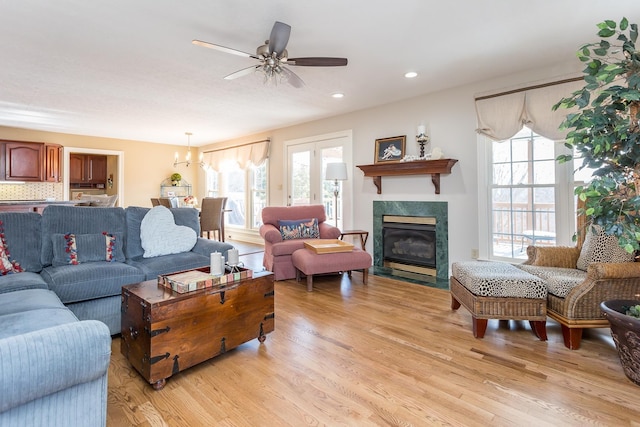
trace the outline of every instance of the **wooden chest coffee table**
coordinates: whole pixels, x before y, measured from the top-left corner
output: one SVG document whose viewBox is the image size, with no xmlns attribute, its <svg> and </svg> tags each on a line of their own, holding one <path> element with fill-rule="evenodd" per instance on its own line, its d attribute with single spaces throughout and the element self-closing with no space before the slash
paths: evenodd
<svg viewBox="0 0 640 427">
<path fill-rule="evenodd" d="M 272 272 L 255 273 L 253 278 L 224 285 L 181 294 L 164 287 L 153 280 L 122 287 L 121 325 L 122 329 L 121 351 L 135 369 L 157 390 L 164 387 L 167 378 L 190 367 L 214 357 L 255 338 L 263 342 L 266 334 L 274 330 L 274 285 Z"/>
</svg>

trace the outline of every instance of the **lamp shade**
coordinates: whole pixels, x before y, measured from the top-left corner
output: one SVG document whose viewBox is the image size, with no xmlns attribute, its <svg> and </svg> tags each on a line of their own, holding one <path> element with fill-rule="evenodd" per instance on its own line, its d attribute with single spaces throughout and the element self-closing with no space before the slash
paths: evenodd
<svg viewBox="0 0 640 427">
<path fill-rule="evenodd" d="M 346 163 L 328 163 L 326 167 L 325 176 L 326 180 L 348 180 L 347 173 L 347 167 Z"/>
</svg>

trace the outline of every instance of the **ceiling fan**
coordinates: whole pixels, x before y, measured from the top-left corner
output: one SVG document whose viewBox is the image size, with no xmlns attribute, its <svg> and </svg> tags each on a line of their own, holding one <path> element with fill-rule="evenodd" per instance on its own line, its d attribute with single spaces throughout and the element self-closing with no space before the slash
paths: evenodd
<svg viewBox="0 0 640 427">
<path fill-rule="evenodd" d="M 252 58 L 258 60 L 260 64 L 239 70 L 224 77 L 228 80 L 237 78 L 251 73 L 260 70 L 265 74 L 265 81 L 283 79 L 296 88 L 304 87 L 304 83 L 298 75 L 284 66 L 346 66 L 349 61 L 345 58 L 321 57 L 311 57 L 289 58 L 286 48 L 290 37 L 291 27 L 283 22 L 275 21 L 269 39 L 265 41 L 265 44 L 258 47 L 255 55 L 234 49 L 199 40 L 192 40 L 193 44 L 240 56 Z"/>
</svg>

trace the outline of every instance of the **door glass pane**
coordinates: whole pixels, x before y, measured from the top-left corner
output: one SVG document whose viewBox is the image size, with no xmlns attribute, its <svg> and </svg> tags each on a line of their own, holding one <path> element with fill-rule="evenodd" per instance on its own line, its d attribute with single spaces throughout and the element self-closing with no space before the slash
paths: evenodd
<svg viewBox="0 0 640 427">
<path fill-rule="evenodd" d="M 337 187 L 337 200 L 334 191 L 336 188 L 335 181 L 327 181 L 324 176 L 326 169 L 328 163 L 335 163 L 343 161 L 343 153 L 342 146 L 336 146 L 338 147 L 323 148 L 321 152 L 322 172 L 323 176 L 322 185 L 322 202 L 324 206 L 327 217 L 327 221 L 333 225 L 335 225 L 339 228 L 342 228 L 342 201 L 343 197 L 342 190 L 342 182 L 338 180 Z M 338 221 L 336 222 L 336 207 Z"/>
<path fill-rule="evenodd" d="M 291 158 L 291 188 L 289 204 L 293 206 L 298 205 L 306 205 L 311 204 L 311 192 L 310 175 L 311 155 L 311 151 L 303 151 L 301 152 L 292 153 Z"/>
</svg>

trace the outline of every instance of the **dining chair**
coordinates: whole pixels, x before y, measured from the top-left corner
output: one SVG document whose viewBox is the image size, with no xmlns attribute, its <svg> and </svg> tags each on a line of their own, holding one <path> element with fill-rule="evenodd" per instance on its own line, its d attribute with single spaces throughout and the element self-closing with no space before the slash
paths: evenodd
<svg viewBox="0 0 640 427">
<path fill-rule="evenodd" d="M 159 198 L 152 198 L 150 199 L 151 201 L 152 207 L 154 207 L 160 205 L 160 203 Z"/>
<path fill-rule="evenodd" d="M 168 208 L 172 208 L 171 199 L 169 198 L 162 197 L 158 199 L 160 205 Z"/>
<path fill-rule="evenodd" d="M 213 234 L 214 238 L 217 231 L 218 240 L 224 242 L 224 211 L 228 197 L 206 197 L 202 199 L 200 218 L 200 227 L 202 235 L 206 232 L 206 237 L 210 239 Z"/>
</svg>

